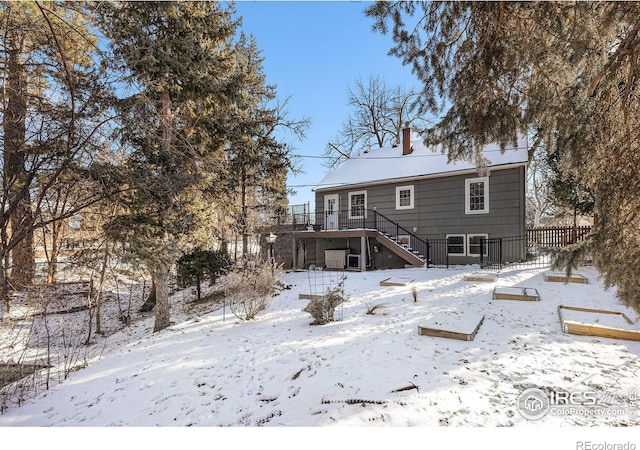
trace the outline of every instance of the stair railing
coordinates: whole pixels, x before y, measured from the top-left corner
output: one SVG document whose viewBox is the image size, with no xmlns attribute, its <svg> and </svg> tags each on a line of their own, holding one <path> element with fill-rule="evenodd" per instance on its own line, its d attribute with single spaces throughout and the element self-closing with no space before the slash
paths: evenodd
<svg viewBox="0 0 640 450">
<path fill-rule="evenodd" d="M 414 233 L 401 226 L 396 222 L 388 218 L 375 210 L 369 210 L 369 214 L 373 215 L 373 228 L 380 232 L 398 240 L 400 235 L 405 235 L 409 237 L 408 250 L 414 253 L 418 257 L 424 260 L 428 268 L 428 266 L 430 259 L 430 245 L 428 240 L 423 240 Z"/>
</svg>

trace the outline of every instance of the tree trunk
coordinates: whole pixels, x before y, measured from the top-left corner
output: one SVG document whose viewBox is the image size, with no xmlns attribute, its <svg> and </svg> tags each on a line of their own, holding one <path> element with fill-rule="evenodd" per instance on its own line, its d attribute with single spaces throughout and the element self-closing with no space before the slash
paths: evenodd
<svg viewBox="0 0 640 450">
<path fill-rule="evenodd" d="M 15 289 L 22 289 L 31 284 L 35 276 L 35 255 L 33 247 L 33 216 L 31 205 L 29 188 L 25 171 L 26 155 L 25 137 L 26 133 L 27 84 L 26 77 L 26 66 L 21 62 L 21 58 L 24 36 L 19 30 L 7 34 L 6 43 L 8 58 L 6 69 L 7 73 L 5 88 L 7 99 L 6 108 L 3 116 L 4 138 L 4 180 L 3 187 L 7 190 L 8 208 L 10 212 L 11 239 L 15 244 L 11 253 L 11 281 Z"/>
<path fill-rule="evenodd" d="M 14 289 L 21 290 L 25 289 L 33 283 L 35 276 L 35 253 L 33 243 L 33 231 L 31 227 L 33 219 L 29 194 L 27 192 L 19 202 L 15 211 L 15 215 L 12 215 L 11 226 L 16 233 L 24 233 L 24 237 L 16 244 L 11 253 L 12 257 L 11 282 Z"/>
<path fill-rule="evenodd" d="M 109 243 L 105 241 L 105 251 L 101 269 L 100 274 L 98 288 L 96 295 L 96 300 L 95 304 L 96 312 L 96 334 L 102 334 L 101 325 L 101 309 L 102 295 L 104 283 L 106 276 L 106 272 L 108 265 L 109 255 Z"/>
<path fill-rule="evenodd" d="M 57 269 L 58 247 L 55 236 L 55 230 L 52 235 L 51 249 L 47 245 L 47 239 L 45 233 L 43 245 L 47 262 L 47 283 L 51 284 L 57 282 Z"/>
<path fill-rule="evenodd" d="M 162 330 L 170 325 L 169 306 L 169 285 L 168 281 L 169 275 L 169 265 L 164 260 L 155 264 L 152 272 L 156 291 L 155 318 L 154 332 Z M 162 146 L 167 155 L 171 153 L 172 145 L 172 130 L 173 124 L 172 119 L 171 100 L 168 88 L 164 87 L 162 93 L 161 99 L 162 103 L 162 115 L 163 127 Z"/>
<path fill-rule="evenodd" d="M 0 271 L 0 294 L 2 297 L 0 305 L 0 323 L 2 323 L 5 315 L 8 316 L 10 312 L 10 288 L 7 276 L 7 258 L 2 258 L 2 267 Z"/>
<path fill-rule="evenodd" d="M 147 298 L 139 310 L 141 312 L 147 312 L 152 311 L 156 304 L 156 290 L 155 279 L 153 279 L 152 282 L 151 290 Z"/>
<path fill-rule="evenodd" d="M 56 221 L 50 225 L 52 230 L 51 237 L 51 244 L 50 251 L 48 251 L 46 236 L 45 234 L 44 243 L 45 253 L 47 257 L 47 283 L 53 283 L 57 282 L 58 268 L 57 264 L 60 253 L 60 243 L 62 238 L 64 222 L 60 221 Z"/>
<path fill-rule="evenodd" d="M 244 168 L 242 168 L 241 173 L 241 181 L 240 185 L 241 189 L 241 219 L 242 249 L 242 253 L 243 265 L 245 268 L 249 257 L 248 248 L 248 222 L 247 199 L 247 194 L 246 190 L 247 180 L 246 172 Z"/>
<path fill-rule="evenodd" d="M 155 318 L 154 332 L 160 331 L 170 325 L 169 306 L 169 268 L 168 264 L 162 262 L 155 265 L 153 272 L 153 277 L 156 288 L 156 295 Z"/>
</svg>

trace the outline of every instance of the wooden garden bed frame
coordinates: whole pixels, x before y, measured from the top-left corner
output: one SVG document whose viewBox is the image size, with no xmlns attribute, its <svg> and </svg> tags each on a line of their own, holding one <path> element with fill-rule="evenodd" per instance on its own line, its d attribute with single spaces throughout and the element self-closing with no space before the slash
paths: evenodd
<svg viewBox="0 0 640 450">
<path fill-rule="evenodd" d="M 587 324 L 574 321 L 568 321 L 563 318 L 562 310 L 571 310 L 592 313 L 618 315 L 624 319 L 628 324 L 633 325 L 634 323 L 630 318 L 623 313 L 614 311 L 574 307 L 563 305 L 558 306 L 558 312 L 561 325 L 562 331 L 566 333 L 577 335 L 601 337 L 627 340 L 640 341 L 640 330 L 629 330 L 621 328 L 592 324 Z"/>
<path fill-rule="evenodd" d="M 491 282 L 496 282 L 498 278 L 498 274 L 486 273 L 473 273 L 464 277 L 465 281 L 470 281 Z"/>
<path fill-rule="evenodd" d="M 559 273 L 555 273 L 544 273 L 544 280 L 548 282 L 578 283 L 583 284 L 588 284 L 588 279 L 584 275 L 577 273 L 572 274 L 570 277 L 565 274 Z"/>
<path fill-rule="evenodd" d="M 415 280 L 407 277 L 390 277 L 380 282 L 380 286 L 406 286 L 410 284 Z"/>
<path fill-rule="evenodd" d="M 468 341 L 472 341 L 478 332 L 484 320 L 485 316 L 483 314 L 471 332 L 465 331 L 458 331 L 447 328 L 453 328 L 453 326 L 448 324 L 444 325 L 435 324 L 435 326 L 430 324 L 428 325 L 418 325 L 418 334 L 434 337 L 439 337 L 459 340 Z"/>
<path fill-rule="evenodd" d="M 299 293 L 298 298 L 298 299 L 315 300 L 322 300 L 324 297 L 324 295 L 313 294 Z"/>
<path fill-rule="evenodd" d="M 507 300 L 530 301 L 539 301 L 540 297 L 538 292 L 536 288 L 520 287 L 518 286 L 510 287 L 501 286 L 494 288 L 492 299 L 497 300 Z M 520 292 L 504 292 L 505 289 L 516 290 Z"/>
</svg>

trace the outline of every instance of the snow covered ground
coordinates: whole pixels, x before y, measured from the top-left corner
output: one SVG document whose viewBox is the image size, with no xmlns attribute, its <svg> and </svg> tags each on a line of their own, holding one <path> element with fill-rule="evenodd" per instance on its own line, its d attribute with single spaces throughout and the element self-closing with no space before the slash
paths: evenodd
<svg viewBox="0 0 640 450">
<path fill-rule="evenodd" d="M 558 317 L 558 305 L 616 310 L 637 321 L 636 314 L 619 303 L 613 292 L 604 290 L 595 270 L 589 266 L 577 271 L 588 278 L 588 285 L 544 282 L 544 269 L 502 270 L 495 282 L 465 281 L 464 276 L 480 271 L 476 265 L 444 269 L 412 269 L 346 273 L 344 285 L 348 300 L 338 312 L 340 320 L 324 326 L 312 326 L 310 315 L 302 311 L 307 302 L 298 298 L 329 282 L 315 272 L 286 273 L 283 280 L 289 287 L 274 297 L 269 308 L 253 321 L 241 322 L 218 304 L 194 305 L 184 293 L 175 294 L 173 318 L 176 323 L 162 332 L 153 333 L 153 313 L 135 317 L 131 326 L 93 346 L 102 348 L 99 359 L 19 406 L 12 406 L 0 416 L 0 427 L 88 427 L 310 427 L 317 429 L 364 427 L 512 427 L 526 431 L 508 434 L 519 440 L 528 434 L 540 438 L 539 428 L 562 427 L 565 440 L 570 427 L 597 427 L 604 429 L 640 426 L 640 342 L 563 334 Z M 449 323 L 485 316 L 472 342 L 420 335 L 417 327 L 442 319 Z M 519 395 L 535 387 L 561 403 L 563 395 L 571 395 L 565 408 L 551 408 L 545 416 L 535 421 L 520 413 Z M 540 301 L 492 300 L 495 286 L 533 288 L 539 293 Z M 414 280 L 404 286 L 380 286 L 381 281 L 397 276 Z M 318 435 L 310 432 L 296 448 Z M 619 428 L 623 444 L 629 435 Z M 428 433 L 417 436 L 428 444 Z M 377 433 L 365 433 L 376 442 Z M 461 438 L 459 434 L 446 434 L 451 439 Z M 375 314 L 366 314 L 376 304 Z M 529 449 L 524 441 L 517 446 Z"/>
</svg>

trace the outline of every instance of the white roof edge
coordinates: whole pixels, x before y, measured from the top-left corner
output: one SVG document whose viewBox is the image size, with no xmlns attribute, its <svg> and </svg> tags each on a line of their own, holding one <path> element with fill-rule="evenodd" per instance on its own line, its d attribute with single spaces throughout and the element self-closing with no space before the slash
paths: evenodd
<svg viewBox="0 0 640 450">
<path fill-rule="evenodd" d="M 447 177 L 462 173 L 472 173 L 478 169 L 474 163 L 468 160 L 454 161 L 449 161 L 448 155 L 441 151 L 440 147 L 427 147 L 422 140 L 412 140 L 412 151 L 408 154 L 404 154 L 401 147 L 389 147 L 373 150 L 356 155 L 343 162 L 339 167 L 328 173 L 315 187 L 313 191 L 320 192 L 332 189 L 354 186 L 368 186 L 439 177 Z M 489 170 L 516 164 L 521 165 L 528 163 L 528 143 L 526 135 L 520 135 L 514 146 L 510 145 L 503 149 L 496 143 L 487 144 L 482 150 L 483 156 L 489 160 L 488 165 Z"/>
<path fill-rule="evenodd" d="M 454 171 L 441 172 L 433 174 L 420 175 L 407 177 L 401 177 L 376 181 L 347 184 L 337 184 L 314 188 L 311 192 L 322 192 L 330 190 L 334 190 L 340 188 L 360 188 L 364 187 L 398 183 L 403 182 L 418 181 L 426 179 L 441 178 L 477 173 L 477 168 L 473 168 Z M 528 166 L 529 162 L 516 162 L 518 163 L 513 163 L 491 166 L 488 168 L 489 172 L 496 170 L 503 170 L 523 166 Z"/>
</svg>

